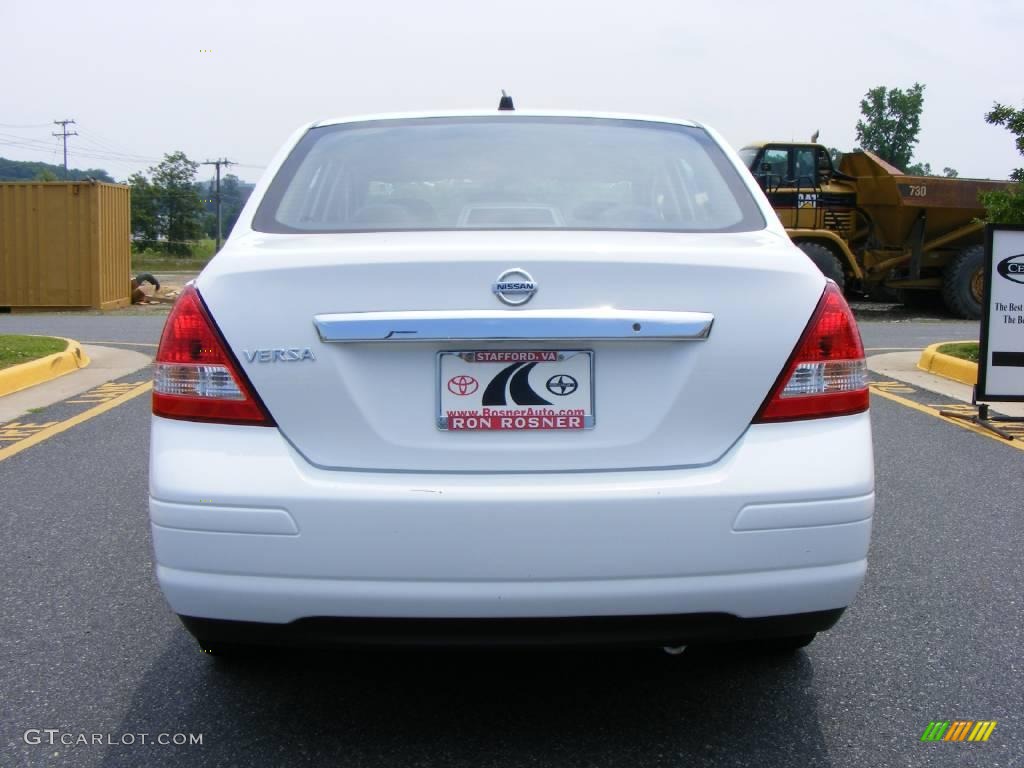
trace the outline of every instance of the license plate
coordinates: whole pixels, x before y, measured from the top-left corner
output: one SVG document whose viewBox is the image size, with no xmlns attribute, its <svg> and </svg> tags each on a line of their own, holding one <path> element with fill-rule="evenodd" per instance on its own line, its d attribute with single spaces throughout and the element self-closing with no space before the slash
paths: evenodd
<svg viewBox="0 0 1024 768">
<path fill-rule="evenodd" d="M 472 350 L 440 352 L 438 358 L 438 403 L 437 424 L 441 430 L 462 431 L 582 430 L 594 427 L 593 390 L 593 352 L 585 350 Z"/>
</svg>

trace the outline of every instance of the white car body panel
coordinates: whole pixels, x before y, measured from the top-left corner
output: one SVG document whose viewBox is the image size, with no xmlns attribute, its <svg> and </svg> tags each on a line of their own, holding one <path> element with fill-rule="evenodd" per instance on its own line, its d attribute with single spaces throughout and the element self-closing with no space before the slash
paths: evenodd
<svg viewBox="0 0 1024 768">
<path fill-rule="evenodd" d="M 813 422 L 754 425 L 715 466 L 677 470 L 519 475 L 367 473 L 326 470 L 310 466 L 276 430 L 153 419 L 151 489 L 158 577 L 173 610 L 183 615 L 283 623 L 305 616 L 479 617 L 616 615 L 724 611 L 751 618 L 847 606 L 863 578 L 874 500 L 869 417 L 867 413 Z M 210 524 L 198 531 L 194 520 L 212 507 Z M 294 522 L 295 533 L 281 525 L 280 510 Z"/>
<path fill-rule="evenodd" d="M 334 468 L 413 471 L 550 471 L 692 466 L 716 461 L 744 432 L 779 373 L 823 292 L 825 280 L 800 251 L 766 233 L 686 236 L 666 233 L 598 232 L 406 232 L 326 235 L 253 235 L 219 256 L 197 280 L 197 286 L 240 362 L 288 440 L 314 465 Z M 611 307 L 626 310 L 700 311 L 716 316 L 707 340 L 677 342 L 627 341 L 570 345 L 545 342 L 455 343 L 438 345 L 321 343 L 312 322 L 317 314 L 395 310 L 493 310 L 501 307 L 490 287 L 499 274 L 512 266 L 527 270 L 540 286 L 529 310 Z M 446 434 L 435 426 L 436 352 L 442 349 L 473 349 L 481 346 L 509 350 L 584 347 L 594 350 L 597 431 Z M 284 364 L 250 361 L 245 350 L 309 347 L 317 359 Z M 253 312 L 250 307 L 276 307 L 274 312 Z M 772 296 L 770 306 L 752 297 Z"/>
<path fill-rule="evenodd" d="M 864 577 L 875 499 L 869 414 L 756 425 L 751 420 L 782 370 L 827 285 L 822 275 L 788 239 L 774 212 L 737 155 L 712 130 L 766 222 L 759 231 L 726 234 L 608 231 L 428 231 L 290 235 L 254 231 L 251 221 L 275 174 L 309 128 L 382 116 L 313 122 L 295 133 L 268 166 L 222 250 L 195 283 L 225 339 L 277 424 L 276 428 L 211 424 L 153 417 L 149 500 L 158 579 L 172 610 L 185 617 L 280 624 L 308 617 L 453 618 L 569 617 L 709 613 L 755 618 L 834 610 L 850 605 Z M 506 309 L 491 292 L 492 281 L 511 267 L 527 270 L 540 287 L 525 309 L 707 312 L 715 316 L 709 337 L 693 341 L 322 343 L 313 322 L 316 315 L 357 312 Z M 593 349 L 596 428 L 582 431 L 446 433 L 435 425 L 436 357 L 441 349 Z M 254 349 L 307 349 L 316 358 L 262 363 Z"/>
</svg>

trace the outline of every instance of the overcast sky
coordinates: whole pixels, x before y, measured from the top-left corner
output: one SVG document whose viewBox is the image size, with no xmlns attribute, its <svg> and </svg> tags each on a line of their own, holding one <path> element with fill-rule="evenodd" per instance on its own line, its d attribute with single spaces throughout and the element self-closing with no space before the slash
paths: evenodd
<svg viewBox="0 0 1024 768">
<path fill-rule="evenodd" d="M 1024 5 L 1020 0 L 860 0 L 850 3 L 653 0 L 517 0 L 509 3 L 451 0 L 324 1 L 110 0 L 0 0 L 0 72 L 0 157 L 61 162 L 53 119 L 74 118 L 79 136 L 68 139 L 71 167 L 103 167 L 120 180 L 179 148 L 198 161 L 223 156 L 244 164 L 232 170 L 253 181 L 293 128 L 312 119 L 373 112 L 496 106 L 500 88 L 507 88 L 519 107 L 638 112 L 690 118 L 715 126 L 736 148 L 755 139 L 806 139 L 818 128 L 824 143 L 844 149 L 853 147 L 861 96 L 874 85 L 908 87 L 916 80 L 926 84 L 921 134 L 914 160 L 957 168 L 963 176 L 1002 178 L 1023 163 L 1007 130 L 986 125 L 983 117 L 994 101 L 1024 105 L 1020 60 Z"/>
</svg>

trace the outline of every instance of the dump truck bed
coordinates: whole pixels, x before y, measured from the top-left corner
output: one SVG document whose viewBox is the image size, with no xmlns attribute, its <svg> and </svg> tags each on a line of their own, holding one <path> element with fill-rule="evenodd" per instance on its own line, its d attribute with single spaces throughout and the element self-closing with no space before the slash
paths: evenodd
<svg viewBox="0 0 1024 768">
<path fill-rule="evenodd" d="M 1012 182 L 975 179 L 906 175 L 871 152 L 859 151 L 843 155 L 839 170 L 846 175 L 856 177 L 857 205 L 871 216 L 876 226 L 875 234 L 888 246 L 900 246 L 904 244 L 922 213 L 925 214 L 924 240 L 928 241 L 967 226 L 985 216 L 985 210 L 979 200 L 979 193 L 1007 188 Z"/>
</svg>

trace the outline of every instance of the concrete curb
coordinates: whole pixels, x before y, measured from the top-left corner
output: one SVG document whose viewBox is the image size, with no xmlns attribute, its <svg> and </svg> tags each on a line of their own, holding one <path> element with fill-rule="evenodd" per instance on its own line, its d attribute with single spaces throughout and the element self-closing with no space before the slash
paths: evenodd
<svg viewBox="0 0 1024 768">
<path fill-rule="evenodd" d="M 112 347 L 83 344 L 83 349 L 91 361 L 89 366 L 76 372 L 0 398 L 0 424 L 19 418 L 28 413 L 77 396 L 115 380 L 123 378 L 149 365 L 153 361 L 150 356 L 135 351 Z"/>
<path fill-rule="evenodd" d="M 967 342 L 941 342 L 927 347 L 922 351 L 917 367 L 921 370 L 972 386 L 977 383 L 978 371 L 978 364 L 938 352 L 939 347 L 952 343 L 969 343 Z"/>
<path fill-rule="evenodd" d="M 0 397 L 43 383 L 88 366 L 91 360 L 76 340 L 64 339 L 68 345 L 64 351 L 56 353 L 8 368 L 0 370 Z"/>
<path fill-rule="evenodd" d="M 883 378 L 896 382 L 901 382 L 924 391 L 933 393 L 960 403 L 972 404 L 974 387 L 957 381 L 922 370 L 918 367 L 921 350 L 897 351 L 874 355 L 868 358 L 868 369 Z M 1024 417 L 1024 403 L 1001 402 L 992 405 L 993 409 L 1003 415 Z"/>
</svg>

